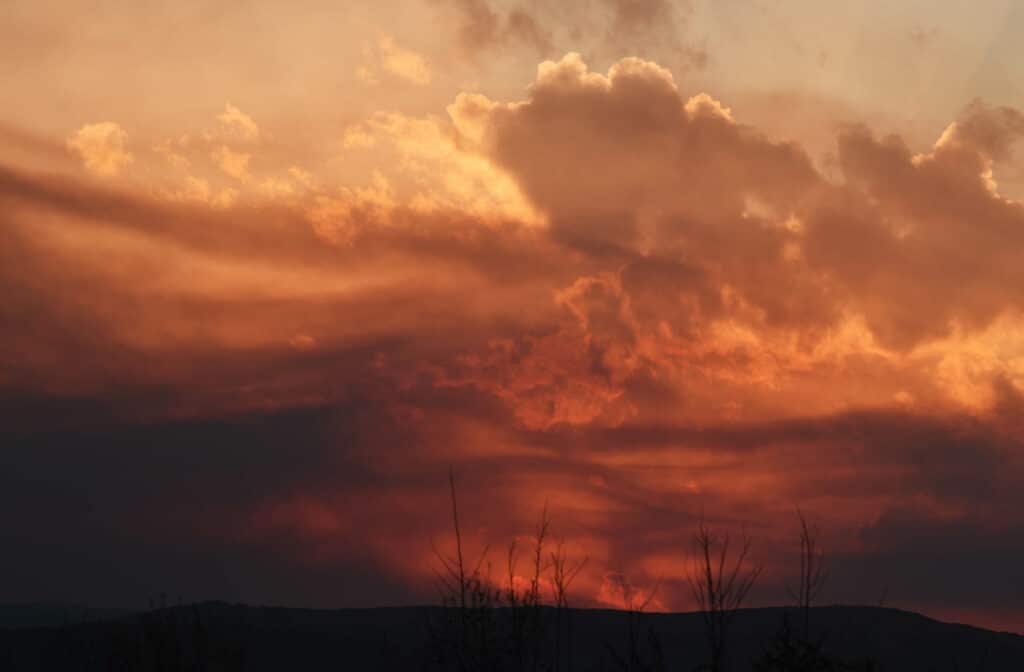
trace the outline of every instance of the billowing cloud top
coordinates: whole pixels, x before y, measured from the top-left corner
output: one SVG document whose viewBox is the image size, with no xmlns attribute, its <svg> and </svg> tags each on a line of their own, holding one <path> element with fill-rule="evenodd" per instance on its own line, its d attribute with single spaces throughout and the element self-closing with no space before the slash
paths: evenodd
<svg viewBox="0 0 1024 672">
<path fill-rule="evenodd" d="M 623 581 L 642 587 L 659 583 L 658 608 L 690 608 L 683 572 L 686 532 L 701 515 L 727 529 L 748 528 L 767 567 L 756 601 L 781 601 L 792 555 L 793 511 L 798 507 L 820 523 L 833 562 L 829 601 L 860 601 L 871 591 L 907 608 L 1004 627 L 1024 628 L 1024 611 L 1004 587 L 1024 582 L 1024 427 L 1019 420 L 1024 384 L 1024 215 L 1013 149 L 1024 132 L 1024 115 L 1015 108 L 969 99 L 923 143 L 921 127 L 889 134 L 878 117 L 791 90 L 771 99 L 703 79 L 714 62 L 699 41 L 663 28 L 701 26 L 701 10 L 660 2 L 604 2 L 602 25 L 558 23 L 557 11 L 459 1 L 420 8 L 450 29 L 452 51 L 440 52 L 396 24 L 364 32 L 344 75 L 368 107 L 357 113 L 262 115 L 240 96 L 224 96 L 187 124 L 111 111 L 69 123 L 59 138 L 20 119 L 0 128 L 13 153 L 0 164 L 0 418 L 8 438 L 0 484 L 5 501 L 3 578 L 29 598 L 130 602 L 169 585 L 193 596 L 316 604 L 375 604 L 429 599 L 432 545 L 448 545 L 445 476 L 454 466 L 475 542 L 501 544 L 528 533 L 546 502 L 571 553 L 591 558 L 573 596 L 579 604 L 615 604 Z M 474 59 L 549 56 L 573 36 L 586 49 L 541 62 L 523 94 L 486 81 Z M 31 580 L 55 548 L 84 546 L 130 561 L 128 581 L 105 560 Z M 659 53 L 610 59 L 645 34 Z M 398 90 L 420 103 L 396 104 Z"/>
</svg>

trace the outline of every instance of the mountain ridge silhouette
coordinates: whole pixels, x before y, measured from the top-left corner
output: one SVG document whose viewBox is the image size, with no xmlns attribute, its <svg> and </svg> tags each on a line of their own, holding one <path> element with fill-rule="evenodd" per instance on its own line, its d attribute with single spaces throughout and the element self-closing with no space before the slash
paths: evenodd
<svg viewBox="0 0 1024 672">
<path fill-rule="evenodd" d="M 454 610 L 433 606 L 319 609 L 243 605 L 213 601 L 134 612 L 96 609 L 79 612 L 94 619 L 40 624 L 39 605 L 0 605 L 0 668 L 14 671 L 66 669 L 72 662 L 79 669 L 138 669 L 109 664 L 119 654 L 116 646 L 139 646 L 156 641 L 166 649 L 172 641 L 183 661 L 204 646 L 221 647 L 240 667 L 210 665 L 208 669 L 272 670 L 277 669 L 421 669 L 431 650 L 428 627 L 432 620 Z M 878 670 L 1024 670 L 1024 635 L 941 621 L 913 612 L 886 607 L 837 605 L 812 608 L 812 635 L 831 655 L 844 660 L 872 660 Z M 608 650 L 625 649 L 630 613 L 611 609 L 571 609 L 576 636 L 572 644 L 577 670 L 607 669 Z M 669 667 L 699 664 L 706 652 L 700 612 L 631 614 L 638 632 L 657 636 Z M 794 607 L 759 607 L 739 610 L 733 626 L 730 653 L 733 670 L 748 670 L 770 644 L 784 618 L 797 618 Z M 23 625 L 17 625 L 14 614 L 19 608 L 24 610 Z M 542 613 L 554 618 L 555 609 L 543 606 Z M 510 611 L 495 609 L 498 620 Z M 49 618 L 53 619 L 55 606 L 48 605 Z"/>
</svg>

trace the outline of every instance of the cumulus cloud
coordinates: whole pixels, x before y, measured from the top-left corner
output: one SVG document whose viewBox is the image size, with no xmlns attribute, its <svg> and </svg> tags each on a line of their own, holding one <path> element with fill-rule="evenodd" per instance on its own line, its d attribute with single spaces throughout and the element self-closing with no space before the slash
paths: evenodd
<svg viewBox="0 0 1024 672">
<path fill-rule="evenodd" d="M 78 154 L 87 169 L 101 176 L 115 176 L 125 167 L 133 162 L 133 154 L 126 149 L 127 134 L 121 126 L 112 122 L 101 122 L 83 126 L 68 138 L 66 142 L 68 148 Z"/>
<path fill-rule="evenodd" d="M 852 300 L 867 317 L 876 335 L 893 346 L 904 347 L 948 334 L 957 326 L 973 330 L 989 324 L 1005 310 L 1020 308 L 1020 296 L 1010 288 L 1019 266 L 1015 245 L 1006 245 L 1015 238 L 1024 214 L 1021 205 L 998 196 L 991 178 L 992 160 L 1003 157 L 1020 131 L 1019 113 L 971 105 L 961 120 L 949 127 L 929 154 L 915 155 L 898 136 L 879 139 L 864 127 L 847 128 L 839 137 L 839 161 L 847 187 L 823 201 L 810 213 L 804 250 L 809 260 L 842 281 Z"/>
<path fill-rule="evenodd" d="M 422 212 L 457 211 L 469 214 L 484 221 L 512 221 L 535 226 L 540 224 L 541 217 L 527 200 L 514 180 L 485 157 L 468 149 L 455 133 L 451 123 L 438 117 L 417 118 L 393 112 L 379 113 L 359 124 L 346 128 L 342 143 L 347 150 L 362 150 L 386 147 L 396 153 L 397 166 L 391 166 L 392 172 L 411 179 L 414 185 L 408 200 L 409 206 Z M 467 125 L 464 111 L 448 107 L 456 125 L 464 129 Z"/>
<path fill-rule="evenodd" d="M 149 153 L 140 152 L 136 157 L 137 164 L 144 165 L 150 189 L 169 200 L 202 202 L 220 208 L 229 206 L 237 200 L 296 204 L 317 188 L 318 179 L 308 170 L 280 157 L 280 147 L 273 136 L 263 132 L 251 117 L 229 103 L 225 112 L 215 116 L 217 123 L 203 128 L 165 135 L 151 144 Z"/>
<path fill-rule="evenodd" d="M 839 135 L 839 160 L 845 183 L 836 187 L 820 176 L 800 146 L 772 141 L 734 119 L 727 108 L 704 93 L 684 97 L 667 71 L 639 59 L 623 59 L 605 75 L 591 72 L 577 54 L 541 65 L 527 100 L 504 105 L 476 96 L 460 96 L 451 113 L 467 138 L 478 138 L 483 152 L 514 176 L 526 195 L 549 217 L 553 234 L 573 246 L 623 259 L 657 250 L 686 258 L 772 323 L 835 322 L 840 311 L 851 308 L 866 318 L 873 334 L 889 347 L 905 348 L 950 334 L 955 323 L 972 329 L 990 323 L 1005 308 L 1020 307 L 1019 298 L 1006 281 L 1020 266 L 1016 252 L 996 242 L 1020 227 L 1021 206 L 998 196 L 991 174 L 993 161 L 1005 160 L 1020 131 L 1020 113 L 973 103 L 927 155 L 914 155 L 898 137 L 877 140 L 866 128 L 850 127 Z M 765 289 L 767 277 L 787 287 L 786 293 Z"/>
<path fill-rule="evenodd" d="M 571 54 L 559 61 L 542 63 L 526 102 L 494 106 L 487 114 L 486 152 L 516 177 L 531 198 L 567 227 L 580 227 L 585 219 L 616 215 L 587 226 L 587 235 L 600 236 L 602 227 L 622 245 L 642 246 L 654 236 L 668 238 L 686 232 L 665 222 L 656 225 L 652 217 L 692 216 L 707 220 L 741 215 L 744 197 L 756 198 L 774 211 L 795 205 L 800 195 L 814 185 L 817 177 L 805 154 L 795 146 L 772 143 L 749 128 L 734 123 L 722 107 L 705 94 L 690 102 L 680 93 L 670 73 L 655 64 L 635 58 L 621 60 L 604 75 L 591 72 L 578 54 Z M 466 104 L 481 107 L 479 102 L 463 98 Z"/>
</svg>

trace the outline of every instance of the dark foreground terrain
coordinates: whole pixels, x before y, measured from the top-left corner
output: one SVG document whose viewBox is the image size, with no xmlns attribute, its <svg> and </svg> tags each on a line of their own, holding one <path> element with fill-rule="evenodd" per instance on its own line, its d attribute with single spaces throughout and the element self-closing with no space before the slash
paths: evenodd
<svg viewBox="0 0 1024 672">
<path fill-rule="evenodd" d="M 158 670 L 162 672 L 232 670 L 392 670 L 459 669 L 448 645 L 447 661 L 438 662 L 445 646 L 460 640 L 459 611 L 428 607 L 326 610 L 311 610 L 205 603 L 140 613 L 49 609 L 37 607 L 0 607 L 0 670 Z M 813 663 L 798 669 L 961 672 L 1024 670 L 1024 636 L 935 621 L 911 612 L 871 607 L 822 607 L 811 610 L 811 639 L 834 667 L 815 667 Z M 546 669 L 573 670 L 659 669 L 691 671 L 708 659 L 701 614 L 636 614 L 607 610 L 556 610 L 546 607 L 537 612 L 543 633 L 532 638 L 552 645 Z M 795 669 L 778 666 L 765 668 L 766 652 L 780 649 L 780 629 L 787 620 L 797 630 L 802 615 L 788 608 L 741 609 L 729 633 L 728 670 Z M 513 614 L 508 610 L 495 610 L 473 646 L 490 647 L 488 669 L 529 669 L 505 645 Z"/>
</svg>

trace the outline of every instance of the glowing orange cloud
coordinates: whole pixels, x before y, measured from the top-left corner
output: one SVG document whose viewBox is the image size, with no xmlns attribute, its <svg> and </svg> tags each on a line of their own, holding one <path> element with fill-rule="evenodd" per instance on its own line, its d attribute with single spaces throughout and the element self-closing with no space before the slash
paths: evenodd
<svg viewBox="0 0 1024 672">
<path fill-rule="evenodd" d="M 431 545 L 450 544 L 443 484 L 448 464 L 455 465 L 472 540 L 499 545 L 527 536 L 546 501 L 569 551 L 591 559 L 575 587 L 578 604 L 618 604 L 630 590 L 660 585 L 656 608 L 690 607 L 681 572 L 688 530 L 702 515 L 726 529 L 749 528 L 768 567 L 759 601 L 779 600 L 789 561 L 793 509 L 798 506 L 819 518 L 835 560 L 835 600 L 857 599 L 859 586 L 903 581 L 902 603 L 940 613 L 998 613 L 1002 623 L 1024 624 L 993 583 L 968 594 L 926 586 L 913 573 L 922 552 L 941 558 L 940 576 L 958 576 L 991 561 L 1007 576 L 1020 576 L 1022 502 L 1017 483 L 1024 474 L 1021 424 L 1024 206 L 1001 191 L 999 173 L 1024 131 L 1024 116 L 1014 109 L 974 102 L 928 147 L 852 124 L 837 130 L 833 170 L 825 170 L 802 143 L 769 137 L 723 97 L 695 88 L 653 60 L 630 56 L 596 73 L 577 52 L 539 64 L 534 80 L 520 97 L 458 91 L 425 113 L 377 110 L 337 123 L 322 155 L 303 154 L 243 104 L 223 103 L 200 126 L 168 132 L 85 118 L 58 142 L 16 132 L 37 162 L 0 165 L 0 391 L 22 481 L 47 473 L 77 435 L 110 469 L 72 458 L 116 529 L 158 546 L 148 521 L 165 518 L 168 539 L 207 550 L 223 545 L 242 559 L 271 553 L 284 567 L 326 572 L 343 565 L 351 591 L 365 573 L 395 602 L 428 595 Z M 552 43 L 538 19 L 475 3 L 454 3 L 464 50 L 515 44 L 546 52 Z M 436 86 L 448 62 L 386 35 L 367 46 L 364 85 L 391 77 L 416 88 Z M 669 16 L 664 3 L 609 3 L 623 36 Z M 44 506 L 31 525 L 55 524 Z M 282 578 L 281 595 L 307 593 Z M 135 473 L 144 483 L 120 483 L 118 474 Z"/>
</svg>

